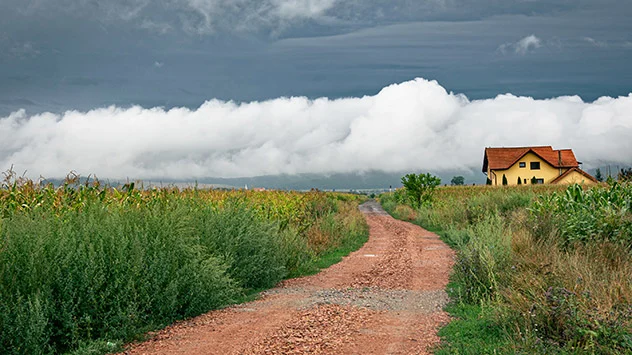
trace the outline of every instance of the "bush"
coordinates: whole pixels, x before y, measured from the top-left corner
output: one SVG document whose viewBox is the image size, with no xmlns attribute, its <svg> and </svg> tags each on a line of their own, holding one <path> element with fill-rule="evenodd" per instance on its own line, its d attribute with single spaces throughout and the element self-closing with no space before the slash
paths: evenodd
<svg viewBox="0 0 632 355">
<path fill-rule="evenodd" d="M 441 181 L 438 177 L 434 176 L 429 173 L 424 174 L 406 174 L 401 180 L 405 190 L 408 201 L 413 208 L 418 208 L 424 205 L 429 205 L 432 200 L 433 193 L 436 187 L 440 185 Z"/>
<path fill-rule="evenodd" d="M 278 233 L 274 224 L 264 222 L 250 209 L 239 203 L 230 203 L 224 208 L 219 210 L 208 207 L 202 211 L 195 233 L 200 236 L 201 245 L 208 250 L 212 251 L 223 259 L 229 267 L 228 271 L 231 277 L 238 282 L 241 287 L 248 289 L 259 289 L 273 286 L 287 274 L 285 257 L 282 253 L 282 239 Z"/>
<path fill-rule="evenodd" d="M 190 211 L 179 206 L 166 210 L 156 208 L 142 212 L 126 208 L 107 210 L 95 205 L 89 205 L 81 212 L 67 213 L 62 221 L 49 212 L 38 212 L 31 215 L 18 215 L 3 222 L 1 236 L 3 251 L 0 255 L 0 302 L 3 306 L 0 331 L 2 353 L 46 353 L 53 350 L 64 351 L 76 348 L 83 339 L 126 339 L 147 324 L 159 325 L 180 318 L 188 317 L 230 302 L 238 293 L 239 287 L 226 273 L 228 265 L 209 250 L 198 247 L 191 229 L 187 224 L 191 221 Z"/>
</svg>

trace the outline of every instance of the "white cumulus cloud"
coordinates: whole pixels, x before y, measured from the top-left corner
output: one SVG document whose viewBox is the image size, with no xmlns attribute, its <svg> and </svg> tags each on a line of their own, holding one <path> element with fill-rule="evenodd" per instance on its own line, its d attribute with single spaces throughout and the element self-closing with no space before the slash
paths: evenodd
<svg viewBox="0 0 632 355">
<path fill-rule="evenodd" d="M 262 102 L 238 103 L 212 100 L 195 109 L 130 108 L 108 107 L 84 112 L 70 111 L 60 114 L 47 113 L 29 116 L 23 109 L 0 119 L 0 168 L 7 169 L 14 165 L 17 171 L 28 171 L 29 176 L 62 177 L 72 169 L 84 175 L 93 174 L 103 178 L 159 178 L 188 179 L 208 177 L 229 177 L 303 173 L 327 173 L 378 170 L 390 172 L 411 171 L 480 170 L 484 147 L 492 146 L 552 145 L 556 148 L 572 148 L 587 168 L 604 162 L 632 165 L 632 95 L 616 98 L 604 97 L 592 102 L 583 102 L 579 97 L 570 96 L 541 100 L 507 94 L 484 100 L 469 101 L 466 97 L 448 92 L 435 81 L 416 79 L 386 87 L 374 96 L 332 100 L 324 98 L 312 100 L 303 97 L 281 98 Z"/>
</svg>

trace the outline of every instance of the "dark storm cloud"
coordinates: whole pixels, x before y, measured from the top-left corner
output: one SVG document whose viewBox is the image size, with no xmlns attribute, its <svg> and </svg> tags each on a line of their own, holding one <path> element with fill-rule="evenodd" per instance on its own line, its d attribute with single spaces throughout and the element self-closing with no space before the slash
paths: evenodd
<svg viewBox="0 0 632 355">
<path fill-rule="evenodd" d="M 175 106 L 196 106 L 210 98 L 253 100 L 295 95 L 339 97 L 373 94 L 386 85 L 419 76 L 438 79 L 449 87 L 477 98 L 508 92 L 544 97 L 565 94 L 580 94 L 589 100 L 604 95 L 626 95 L 630 80 L 627 65 L 631 47 L 630 5 L 620 2 L 562 1 L 427 1 L 243 0 L 173 0 L 158 2 L 143 0 L 101 2 L 84 0 L 4 0 L 0 4 L 0 94 L 6 98 L 27 97 L 36 102 L 59 102 L 62 108 L 87 109 L 112 103 Z M 98 84 L 76 91 L 72 78 L 84 78 Z M 20 83 L 2 78 L 28 75 L 32 80 Z M 522 50 L 518 43 L 529 36 L 536 40 Z M 182 89 L 199 94 L 183 96 Z"/>
<path fill-rule="evenodd" d="M 417 155 L 434 150 L 433 136 L 452 144 L 451 135 L 460 139 L 473 152 L 481 144 L 553 144 L 572 145 L 587 137 L 598 148 L 600 139 L 589 131 L 594 128 L 607 133 L 610 141 L 600 149 L 580 152 L 595 163 L 629 140 L 629 107 L 632 77 L 628 62 L 632 61 L 632 4 L 620 1 L 448 0 L 413 1 L 339 0 L 112 0 L 4 0 L 0 2 L 0 116 L 5 123 L 2 162 L 52 174 L 73 169 L 103 173 L 119 172 L 137 176 L 177 175 L 177 171 L 197 176 L 319 171 L 332 164 L 318 159 L 339 156 L 345 159 L 333 171 L 366 167 L 391 171 L 412 166 L 417 158 L 392 148 L 403 139 L 391 139 L 375 148 L 402 154 L 399 162 L 378 154 L 354 156 L 363 134 L 378 136 L 390 127 L 374 112 L 381 110 L 415 127 L 425 143 L 411 150 Z M 124 145 L 105 139 L 96 150 L 75 133 L 113 129 L 118 125 L 133 131 L 149 127 L 143 141 L 149 151 L 134 145 L 134 137 L 123 136 Z M 551 129 L 550 136 L 525 135 L 522 140 L 510 134 L 511 125 L 523 122 L 513 109 L 526 109 L 542 129 Z M 235 118 L 251 124 L 246 133 L 261 139 L 235 146 L 228 143 L 219 147 L 205 143 L 220 128 L 238 144 L 245 129 L 229 125 Z M 447 163 L 445 169 L 481 163 L 479 157 L 461 155 L 455 150 L 450 158 L 428 155 Z M 292 117 L 300 117 L 299 128 L 280 140 L 258 125 L 293 125 Z M 106 164 L 79 155 L 63 142 L 73 142 L 107 160 L 111 154 L 121 157 Z M 433 86 L 440 94 L 402 101 L 390 94 L 408 95 Z M 478 138 L 467 141 L 467 135 L 477 128 L 472 123 L 505 127 L 500 131 L 480 132 Z M 392 105 L 430 112 L 425 118 L 384 109 Z M 445 89 L 466 95 L 468 100 L 426 83 L 409 81 L 416 77 L 437 79 Z M 495 112 L 518 118 L 506 122 L 494 114 L 492 122 L 478 117 Z M 67 166 L 52 158 L 43 160 L 37 157 L 62 157 L 73 164 Z M 570 139 L 559 133 L 560 127 L 576 132 Z M 209 132 L 189 142 L 191 132 Z M 351 131 L 357 132 L 353 141 L 342 144 Z M 496 139 L 503 135 L 514 139 L 508 142 Z M 602 96 L 623 98 L 593 101 Z M 405 142 L 413 147 L 418 141 L 411 138 Z M 556 118 L 539 120 L 539 115 Z M 166 155 L 164 146 L 174 150 Z"/>
<path fill-rule="evenodd" d="M 620 2 L 607 0 L 597 3 L 593 1 L 539 0 L 433 0 L 426 1 L 408 0 L 383 1 L 379 0 L 169 0 L 156 2 L 147 0 L 116 0 L 106 1 L 84 0 L 5 0 L 0 7 L 4 10 L 0 16 L 7 23 L 17 23 L 24 19 L 36 20 L 42 26 L 58 24 L 60 18 L 78 21 L 93 21 L 102 26 L 120 25 L 124 23 L 153 32 L 162 34 L 181 29 L 190 34 L 207 34 L 217 32 L 250 32 L 265 31 L 292 37 L 294 32 L 303 33 L 311 28 L 316 32 L 340 31 L 389 24 L 418 21 L 459 21 L 478 20 L 499 15 L 551 16 L 574 11 L 596 11 L 621 6 Z"/>
</svg>

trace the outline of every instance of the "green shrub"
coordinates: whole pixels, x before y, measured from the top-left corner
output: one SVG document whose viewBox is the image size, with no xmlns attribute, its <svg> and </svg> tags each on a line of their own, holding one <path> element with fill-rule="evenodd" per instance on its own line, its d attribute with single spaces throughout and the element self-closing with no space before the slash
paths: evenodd
<svg viewBox="0 0 632 355">
<path fill-rule="evenodd" d="M 463 247 L 468 244 L 471 238 L 471 230 L 467 229 L 458 229 L 453 227 L 449 227 L 448 229 L 443 231 L 442 236 L 442 240 L 447 243 L 450 247 L 455 248 Z"/>
<path fill-rule="evenodd" d="M 0 329 L 1 349 L 3 353 L 24 353 L 24 345 L 29 347 L 29 353 L 46 353 L 52 350 L 64 351 L 76 348 L 83 339 L 124 339 L 150 324 L 156 325 L 191 316 L 229 302 L 238 294 L 239 288 L 226 273 L 228 265 L 210 251 L 199 247 L 189 225 L 193 217 L 190 210 L 178 206 L 168 210 L 153 208 L 142 212 L 129 208 L 107 210 L 97 205 L 88 205 L 83 211 L 64 214 L 63 220 L 48 212 L 38 212 L 31 215 L 17 215 L 3 222 L 1 236 L 3 251 L 0 255 L 0 304 L 4 305 L 2 322 Z"/>
<path fill-rule="evenodd" d="M 413 208 L 418 208 L 424 205 L 429 205 L 432 201 L 433 192 L 441 183 L 441 179 L 428 173 L 424 174 L 408 174 L 401 178 L 401 181 L 404 187 L 408 201 Z"/>
<path fill-rule="evenodd" d="M 285 263 L 285 268 L 288 277 L 295 277 L 300 275 L 302 270 L 310 267 L 314 258 L 316 257 L 314 251 L 310 249 L 306 238 L 298 233 L 295 229 L 287 228 L 279 232 L 279 237 L 281 241 L 279 248 L 279 254 L 283 256 Z"/>
<path fill-rule="evenodd" d="M 287 273 L 285 256 L 281 253 L 283 249 L 282 244 L 283 239 L 279 234 L 275 225 L 269 222 L 262 221 L 253 211 L 238 203 L 229 203 L 226 207 L 218 210 L 211 207 L 203 209 L 199 220 L 196 224 L 198 228 L 195 233 L 200 236 L 201 245 L 221 257 L 229 265 L 228 272 L 231 277 L 238 282 L 241 287 L 248 289 L 257 289 L 271 287 L 283 278 Z"/>
</svg>

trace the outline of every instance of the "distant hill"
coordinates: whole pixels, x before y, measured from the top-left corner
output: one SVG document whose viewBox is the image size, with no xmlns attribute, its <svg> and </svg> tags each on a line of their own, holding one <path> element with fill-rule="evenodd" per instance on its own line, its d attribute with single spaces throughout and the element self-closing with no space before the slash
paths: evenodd
<svg viewBox="0 0 632 355">
<path fill-rule="evenodd" d="M 370 171 L 372 172 L 354 173 L 278 175 L 252 177 L 232 178 L 205 178 L 197 180 L 198 184 L 220 186 L 231 186 L 241 188 L 246 186 L 251 187 L 263 187 L 271 189 L 307 190 L 313 188 L 324 190 L 345 190 L 384 189 L 401 187 L 401 179 L 407 172 L 388 173 L 379 171 Z M 468 173 L 460 172 L 447 173 L 434 174 L 442 178 L 442 184 L 449 184 L 453 176 L 458 175 L 464 176 L 466 184 L 481 184 L 485 183 L 485 178 L 483 174 Z M 165 180 L 163 183 L 168 184 L 174 182 Z"/>
<path fill-rule="evenodd" d="M 186 180 L 156 179 L 143 180 L 143 186 L 162 186 L 175 185 L 180 187 L 197 185 L 202 188 L 242 188 L 246 186 L 250 188 L 259 187 L 270 189 L 299 190 L 308 190 L 314 188 L 322 190 L 359 190 L 384 189 L 401 187 L 401 179 L 407 172 L 388 173 L 379 171 L 372 171 L 360 173 L 313 174 L 278 175 L 232 178 L 206 178 Z M 466 184 L 485 184 L 484 174 L 472 172 L 443 172 L 434 174 L 441 178 L 443 184 L 449 184 L 453 176 L 459 175 L 464 176 Z M 114 186 L 123 184 L 127 181 L 100 178 L 101 181 Z M 58 185 L 62 183 L 63 179 L 49 179 L 45 181 Z M 420 170 L 414 173 L 426 172 Z M 85 183 L 85 177 L 80 180 Z"/>
</svg>

